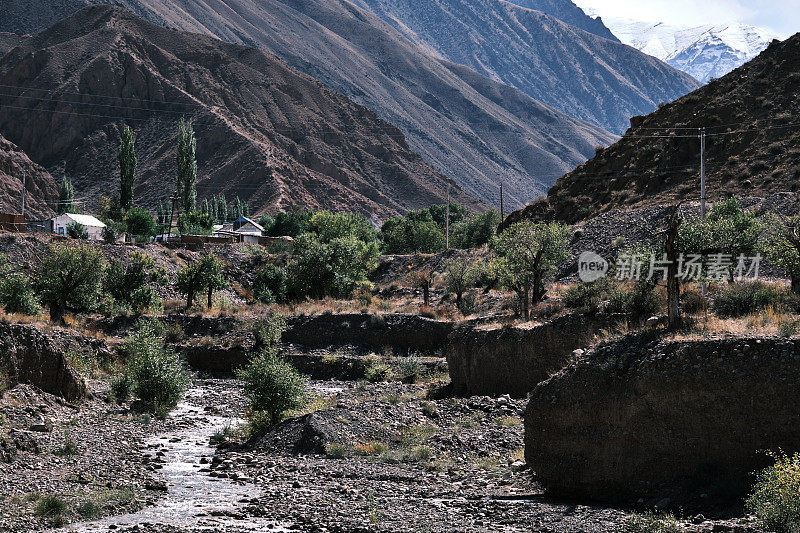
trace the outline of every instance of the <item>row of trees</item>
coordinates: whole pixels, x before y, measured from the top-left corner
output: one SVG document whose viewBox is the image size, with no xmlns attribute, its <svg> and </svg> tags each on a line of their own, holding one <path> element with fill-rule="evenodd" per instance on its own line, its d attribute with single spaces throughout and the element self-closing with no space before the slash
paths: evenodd
<svg viewBox="0 0 800 533">
<path fill-rule="evenodd" d="M 111 312 L 125 310 L 144 311 L 160 307 L 161 301 L 155 288 L 169 283 L 166 268 L 157 265 L 154 259 L 140 252 L 132 252 L 126 260 L 114 259 L 107 261 L 98 247 L 74 244 L 60 244 L 52 246 L 31 279 L 0 257 L 0 302 L 7 311 L 33 315 L 38 314 L 40 304 L 48 307 L 51 321 L 62 322 L 66 313 L 97 312 Z M 212 305 L 213 293 L 226 287 L 227 283 L 222 272 L 222 264 L 217 257 L 209 255 L 188 264 L 176 275 L 175 290 L 187 296 L 187 307 L 192 307 L 197 294 L 206 293 L 208 305 Z"/>
</svg>

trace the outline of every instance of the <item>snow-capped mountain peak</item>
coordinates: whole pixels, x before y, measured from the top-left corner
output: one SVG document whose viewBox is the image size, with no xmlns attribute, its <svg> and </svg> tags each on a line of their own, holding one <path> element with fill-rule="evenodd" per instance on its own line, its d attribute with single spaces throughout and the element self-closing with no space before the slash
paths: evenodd
<svg viewBox="0 0 800 533">
<path fill-rule="evenodd" d="M 770 30 L 741 23 L 711 24 L 688 28 L 670 25 L 658 22 L 641 22 L 623 18 L 603 17 L 603 22 L 622 42 L 660 59 L 674 67 L 688 73 L 703 83 L 722 76 L 755 57 L 768 46 L 773 39 L 780 37 Z M 597 13 L 589 9 L 584 10 L 591 16 L 597 16 Z"/>
</svg>

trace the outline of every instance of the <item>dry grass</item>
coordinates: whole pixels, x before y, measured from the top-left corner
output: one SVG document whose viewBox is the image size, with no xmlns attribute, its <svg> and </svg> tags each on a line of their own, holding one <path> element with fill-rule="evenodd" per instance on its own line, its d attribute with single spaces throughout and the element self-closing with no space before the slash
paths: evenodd
<svg viewBox="0 0 800 533">
<path fill-rule="evenodd" d="M 734 318 L 721 318 L 712 314 L 700 318 L 693 329 L 686 331 L 677 331 L 669 337 L 674 340 L 698 340 L 711 337 L 728 336 L 779 336 L 786 325 L 795 324 L 800 320 L 800 316 L 793 313 L 788 313 L 776 308 L 767 308 L 769 309 L 742 317 Z"/>
</svg>

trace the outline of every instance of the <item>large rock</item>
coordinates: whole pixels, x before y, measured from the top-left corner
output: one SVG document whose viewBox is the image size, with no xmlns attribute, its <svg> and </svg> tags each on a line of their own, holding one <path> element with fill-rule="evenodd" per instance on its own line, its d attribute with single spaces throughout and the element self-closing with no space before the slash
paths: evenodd
<svg viewBox="0 0 800 533">
<path fill-rule="evenodd" d="M 0 324 L 0 370 L 6 373 L 13 383 L 25 383 L 34 385 L 44 391 L 61 397 L 69 401 L 77 401 L 86 397 L 86 385 L 78 373 L 70 367 L 65 358 L 65 351 L 51 338 L 32 325 L 8 324 Z"/>
<path fill-rule="evenodd" d="M 533 389 L 525 415 L 525 458 L 547 490 L 558 494 L 605 499 L 673 493 L 706 492 L 717 489 L 730 495 L 741 495 L 750 483 L 749 473 L 769 463 L 762 450 L 800 451 L 800 386 L 800 340 L 742 338 L 715 340 L 658 342 L 641 334 L 598 348 Z"/>
<path fill-rule="evenodd" d="M 569 363 L 574 350 L 589 346 L 600 329 L 609 325 L 609 319 L 603 316 L 588 314 L 571 314 L 562 316 L 544 324 L 530 328 L 506 327 L 489 330 L 483 330 L 465 326 L 457 329 L 451 334 L 446 352 L 450 377 L 457 394 L 496 396 L 506 394 L 522 398 L 539 383 Z"/>
</svg>

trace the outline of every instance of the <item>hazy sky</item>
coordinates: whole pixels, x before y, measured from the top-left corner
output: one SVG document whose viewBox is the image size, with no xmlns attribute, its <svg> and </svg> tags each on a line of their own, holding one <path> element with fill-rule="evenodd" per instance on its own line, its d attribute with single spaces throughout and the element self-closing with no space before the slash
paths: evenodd
<svg viewBox="0 0 800 533">
<path fill-rule="evenodd" d="M 800 32 L 800 0 L 572 0 L 580 6 L 594 8 L 601 16 L 622 17 L 643 21 L 663 22 L 675 25 L 687 26 L 711 23 L 739 21 L 771 29 L 785 37 Z"/>
</svg>

